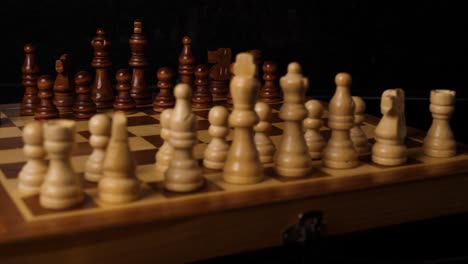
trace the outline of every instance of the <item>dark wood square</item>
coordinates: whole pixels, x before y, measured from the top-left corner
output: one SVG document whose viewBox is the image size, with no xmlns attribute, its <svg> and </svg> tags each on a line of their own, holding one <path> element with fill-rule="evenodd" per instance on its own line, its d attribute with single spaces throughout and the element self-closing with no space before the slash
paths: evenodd
<svg viewBox="0 0 468 264">
<path fill-rule="evenodd" d="M 23 166 L 24 166 L 25 162 L 21 162 L 17 163 L 12 163 L 4 164 L 0 164 L 0 168 L 7 179 L 17 178 L 19 173 Z"/>
<path fill-rule="evenodd" d="M 89 139 L 91 135 L 90 131 L 88 130 L 84 131 L 82 131 L 76 132 L 79 134 L 88 140 L 89 140 Z M 134 133 L 128 132 L 128 137 L 136 137 L 136 135 L 132 134 Z"/>
<path fill-rule="evenodd" d="M 139 165 L 154 164 L 155 162 L 155 155 L 157 151 L 157 149 L 147 149 L 149 150 L 144 150 L 134 151 L 132 152 L 138 166 Z"/>
<path fill-rule="evenodd" d="M 271 123 L 280 123 L 284 121 L 282 120 L 281 120 L 279 116 L 279 112 L 273 112 L 271 118 Z"/>
<path fill-rule="evenodd" d="M 268 133 L 269 136 L 275 136 L 282 135 L 283 133 L 283 129 L 277 127 L 273 125 L 271 129 Z"/>
<path fill-rule="evenodd" d="M 194 114 L 202 118 L 208 119 L 209 113 L 210 110 L 201 110 L 199 111 L 194 111 Z"/>
<path fill-rule="evenodd" d="M 21 148 L 23 147 L 23 141 L 22 137 L 12 137 L 8 138 L 0 138 L 0 150 L 8 149 Z"/>
<path fill-rule="evenodd" d="M 159 124 L 159 120 L 156 119 L 150 116 L 136 116 L 132 117 L 128 117 L 127 121 L 127 125 L 128 127 L 132 126 L 149 125 L 155 124 Z"/>
<path fill-rule="evenodd" d="M 154 146 L 159 148 L 160 147 L 161 147 L 164 142 L 164 140 L 159 136 L 161 135 L 152 135 L 150 136 L 142 136 L 143 140 L 144 139 L 150 143 Z"/>
<path fill-rule="evenodd" d="M 78 156 L 89 155 L 92 153 L 93 149 L 88 142 L 78 142 L 80 143 L 76 143 L 74 148 L 72 152 L 72 156 Z"/>
<path fill-rule="evenodd" d="M 0 118 L 0 127 L 14 127 L 15 125 L 10 119 L 6 118 Z"/>
<path fill-rule="evenodd" d="M 6 116 L 11 118 L 12 117 L 19 117 L 20 115 L 20 109 L 18 108 L 6 108 L 1 110 Z"/>
<path fill-rule="evenodd" d="M 84 196 L 84 201 L 80 204 L 75 207 L 63 210 L 57 210 L 47 209 L 42 207 L 39 202 L 39 195 L 36 195 L 23 198 L 23 200 L 25 204 L 31 212 L 33 215 L 38 216 L 57 213 L 57 212 L 61 212 L 73 210 L 75 210 L 97 208 L 98 206 L 94 201 L 89 195 L 85 193 Z"/>
<path fill-rule="evenodd" d="M 204 184 L 201 188 L 191 192 L 183 193 L 173 192 L 168 190 L 164 188 L 164 185 L 162 181 L 148 183 L 149 186 L 154 190 L 158 192 L 160 192 L 167 198 L 174 198 L 181 197 L 189 195 L 218 191 L 222 191 L 225 190 L 221 187 L 210 181 L 205 179 Z"/>
<path fill-rule="evenodd" d="M 207 130 L 209 128 L 210 124 L 208 120 L 198 120 L 197 123 L 197 130 Z"/>
</svg>

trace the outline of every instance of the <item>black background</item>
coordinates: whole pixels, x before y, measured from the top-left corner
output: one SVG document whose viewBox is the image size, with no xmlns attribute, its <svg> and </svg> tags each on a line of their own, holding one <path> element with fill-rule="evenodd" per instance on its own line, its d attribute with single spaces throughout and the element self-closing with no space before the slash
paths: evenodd
<svg viewBox="0 0 468 264">
<path fill-rule="evenodd" d="M 407 97 L 406 110 L 408 125 L 427 130 L 431 122 L 428 97 L 431 89 L 451 89 L 457 92 L 456 111 L 451 121 L 456 140 L 468 142 L 468 132 L 464 125 L 467 106 L 467 39 L 468 17 L 461 1 L 407 1 L 401 4 L 390 1 L 244 1 L 173 0 L 169 1 L 88 1 L 39 1 L 3 1 L 0 11 L 0 21 L 2 28 L 0 71 L 0 103 L 19 103 L 23 92 L 20 69 L 24 58 L 23 45 L 31 41 L 38 49 L 38 60 L 42 74 L 55 74 L 53 67 L 55 60 L 64 52 L 71 53 L 76 70 L 91 70 L 92 49 L 90 42 L 97 28 L 102 26 L 112 43 L 111 50 L 113 70 L 128 66 L 129 53 L 128 40 L 131 34 L 133 19 L 143 19 L 144 30 L 150 44 L 149 55 L 148 82 L 154 90 L 156 68 L 167 65 L 176 69 L 183 35 L 187 35 L 193 38 L 193 51 L 198 63 L 206 63 L 206 51 L 220 47 L 231 47 L 234 53 L 250 49 L 262 49 L 264 59 L 276 61 L 279 66 L 278 75 L 283 75 L 289 62 L 298 60 L 310 82 L 308 95 L 321 99 L 328 100 L 334 92 L 334 75 L 344 70 L 353 76 L 352 93 L 363 97 L 368 105 L 367 113 L 379 115 L 380 94 L 387 88 L 404 88 Z M 426 223 L 418 226 L 425 235 L 435 226 Z M 424 243 L 436 243 L 427 238 L 414 243 Z M 447 222 L 437 222 L 436 226 L 446 228 Z"/>
</svg>

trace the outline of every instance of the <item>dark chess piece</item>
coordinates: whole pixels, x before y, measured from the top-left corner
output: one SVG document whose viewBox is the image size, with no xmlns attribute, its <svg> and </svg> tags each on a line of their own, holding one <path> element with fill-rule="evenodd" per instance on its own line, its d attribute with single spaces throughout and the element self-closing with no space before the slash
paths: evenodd
<svg viewBox="0 0 468 264">
<path fill-rule="evenodd" d="M 39 99 L 37 95 L 37 81 L 39 74 L 39 68 L 36 62 L 36 51 L 35 47 L 31 44 L 26 44 L 24 47 L 25 59 L 21 69 L 22 73 L 22 84 L 24 85 L 25 89 L 20 109 L 20 115 L 34 115 L 35 110 L 39 102 Z"/>
<path fill-rule="evenodd" d="M 108 70 L 112 65 L 110 58 L 109 50 L 111 42 L 106 39 L 105 33 L 103 29 L 97 29 L 96 35 L 91 42 L 94 51 L 94 55 L 91 66 L 96 70 L 93 84 L 92 89 L 92 100 L 95 102 L 97 109 L 105 109 L 112 108 L 112 104 L 114 97 L 113 91 L 109 74 Z"/>
<path fill-rule="evenodd" d="M 160 67 L 157 72 L 157 81 L 158 79 L 157 85 L 159 92 L 155 97 L 153 103 L 153 111 L 160 113 L 166 109 L 174 107 L 175 103 L 175 98 L 173 94 L 173 85 L 171 81 L 174 77 L 174 72 L 170 68 L 166 67 Z"/>
<path fill-rule="evenodd" d="M 229 70 L 229 66 L 231 62 L 231 48 L 220 48 L 214 51 L 208 51 L 208 63 L 216 63 L 210 68 L 209 75 L 210 91 L 213 97 L 220 98 L 226 97 L 228 93 L 229 87 L 230 75 Z"/>
<path fill-rule="evenodd" d="M 180 83 L 185 83 L 193 87 L 194 81 L 194 67 L 195 59 L 192 54 L 191 42 L 192 42 L 191 38 L 187 36 L 185 36 L 182 40 L 183 47 L 178 60 L 179 60 L 179 66 L 178 70 L 179 70 Z"/>
<path fill-rule="evenodd" d="M 59 117 L 59 112 L 56 106 L 54 105 L 53 100 L 54 95 L 52 90 L 54 82 L 52 76 L 48 75 L 41 75 L 38 79 L 37 83 L 38 91 L 38 97 L 40 98 L 40 102 L 36 109 L 35 114 L 35 119 L 41 120 L 44 119 L 51 119 Z"/>
<path fill-rule="evenodd" d="M 55 81 L 53 86 L 54 96 L 53 102 L 59 111 L 60 117 L 69 117 L 73 115 L 73 108 L 75 96 L 74 91 L 74 87 L 70 56 L 68 54 L 64 54 L 55 62 L 55 69 L 57 73 Z"/>
<path fill-rule="evenodd" d="M 204 65 L 197 65 L 195 69 L 195 85 L 196 89 L 192 97 L 192 107 L 196 109 L 205 109 L 209 108 L 213 105 L 213 101 L 212 96 L 210 90 L 208 86 L 209 83 L 208 78 L 208 73 L 209 75 L 208 68 Z"/>
<path fill-rule="evenodd" d="M 263 76 L 264 84 L 260 92 L 259 97 L 259 101 L 269 103 L 281 102 L 281 92 L 279 87 L 276 82 L 277 78 L 276 71 L 278 66 L 274 62 L 270 61 L 265 61 L 263 65 Z"/>
<path fill-rule="evenodd" d="M 254 60 L 254 64 L 256 65 L 256 72 L 255 76 L 260 79 L 260 73 L 262 62 L 262 51 L 258 49 L 253 49 L 255 50 L 248 50 L 247 52 L 251 54 L 252 55 Z"/>
<path fill-rule="evenodd" d="M 226 99 L 226 104 L 230 107 L 234 106 L 233 105 L 233 102 L 232 95 L 230 90 L 230 88 L 227 96 Z M 230 79 L 231 81 L 234 76 L 234 63 L 231 63 L 229 66 Z"/>
<path fill-rule="evenodd" d="M 131 86 L 130 95 L 135 101 L 137 105 L 144 105 L 152 103 L 152 93 L 148 90 L 145 78 L 145 68 L 147 67 L 148 63 L 147 59 L 145 58 L 148 45 L 148 42 L 146 38 L 142 33 L 142 20 L 134 20 L 134 30 L 129 40 L 131 55 L 129 63 L 133 70 L 131 81 Z"/>
<path fill-rule="evenodd" d="M 75 76 L 75 91 L 77 95 L 74 107 L 73 108 L 74 117 L 78 119 L 88 119 L 93 116 L 96 112 L 96 107 L 95 103 L 91 100 L 91 93 L 90 84 L 91 78 L 87 71 L 79 71 Z"/>
<path fill-rule="evenodd" d="M 118 92 L 118 94 L 115 98 L 114 105 L 113 103 L 114 110 L 118 111 L 122 111 L 126 114 L 132 114 L 137 112 L 136 103 L 132 97 L 129 92 L 131 88 L 130 86 L 131 76 L 130 72 L 126 69 L 119 69 L 116 74 L 116 82 L 117 80 L 116 89 Z"/>
</svg>

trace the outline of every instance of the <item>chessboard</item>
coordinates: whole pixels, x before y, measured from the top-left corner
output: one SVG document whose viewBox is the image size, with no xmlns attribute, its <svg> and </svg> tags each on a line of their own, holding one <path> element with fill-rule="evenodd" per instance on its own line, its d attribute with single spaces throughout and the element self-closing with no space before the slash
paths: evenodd
<svg viewBox="0 0 468 264">
<path fill-rule="evenodd" d="M 78 207 L 66 210 L 51 210 L 42 208 L 39 203 L 38 195 L 24 196 L 17 191 L 18 174 L 26 160 L 23 154 L 22 128 L 29 122 L 34 120 L 34 116 L 21 116 L 18 104 L 0 105 L 0 243 L 6 251 L 0 250 L 0 254 L 12 255 L 18 254 L 20 249 L 7 246 L 23 242 L 33 243 L 36 254 L 40 254 L 38 241 L 54 240 L 60 254 L 72 254 L 69 247 L 59 246 L 71 242 L 77 248 L 90 241 L 90 245 L 104 241 L 112 243 L 126 236 L 131 237 L 128 243 L 142 243 L 129 233 L 136 232 L 148 242 L 160 245 L 165 241 L 172 241 L 169 247 L 178 249 L 167 254 L 176 255 L 177 250 L 184 252 L 182 244 L 187 244 L 197 252 L 179 256 L 181 260 L 201 258 L 260 247 L 270 246 L 280 243 L 282 231 L 297 220 L 297 214 L 309 210 L 322 210 L 328 219 L 328 227 L 331 233 L 342 233 L 439 215 L 468 209 L 466 196 L 461 195 L 468 185 L 468 151 L 460 143 L 457 155 L 451 158 L 431 158 L 423 155 L 421 147 L 425 132 L 408 127 L 406 143 L 408 150 L 408 161 L 405 165 L 390 167 L 374 164 L 369 154 L 360 156 L 360 166 L 352 169 L 331 169 L 323 167 L 320 160 L 314 160 L 314 171 L 305 178 L 287 178 L 277 175 L 272 168 L 266 168 L 264 180 L 258 184 L 246 185 L 235 185 L 224 182 L 220 171 L 204 168 L 204 176 L 206 183 L 203 188 L 191 193 L 174 193 L 163 188 L 163 179 L 155 176 L 155 154 L 163 142 L 159 135 L 160 127 L 160 114 L 153 112 L 152 106 L 140 106 L 137 113 L 128 115 L 128 131 L 130 147 L 137 163 L 137 177 L 141 180 L 144 194 L 137 201 L 121 205 L 103 205 L 97 197 L 97 184 L 85 180 L 83 176 L 84 163 L 92 151 L 89 141 L 90 134 L 87 120 L 76 120 L 76 142 L 71 159 L 73 168 L 81 176 L 86 195 L 85 202 Z M 208 133 L 208 109 L 194 109 L 198 122 L 198 142 L 193 152 L 202 167 L 203 152 L 210 140 Z M 270 104 L 273 111 L 271 137 L 274 143 L 278 144 L 283 132 L 283 122 L 278 116 L 281 103 Z M 367 115 L 362 128 L 371 145 L 374 141 L 374 130 L 380 118 Z M 194 231 L 197 239 L 224 239 L 218 243 L 211 240 L 209 249 L 194 244 Z M 322 135 L 328 140 L 331 131 L 327 128 L 327 112 L 323 115 L 324 125 L 321 129 Z M 224 100 L 216 100 L 215 105 L 225 105 Z M 112 116 L 112 110 L 99 110 Z M 157 249 L 140 246 L 150 252 Z M 94 234 L 91 240 L 83 238 L 90 234 Z M 78 241 L 71 239 L 77 236 L 81 237 Z M 235 223 L 242 225 L 234 228 Z"/>
</svg>

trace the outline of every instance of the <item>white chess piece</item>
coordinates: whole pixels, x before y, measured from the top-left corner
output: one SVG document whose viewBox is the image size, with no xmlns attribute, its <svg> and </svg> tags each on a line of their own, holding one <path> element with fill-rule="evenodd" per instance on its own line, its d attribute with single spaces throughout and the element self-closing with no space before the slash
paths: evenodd
<svg viewBox="0 0 468 264">
<path fill-rule="evenodd" d="M 102 179 L 102 169 L 107 147 L 110 137 L 111 124 L 111 120 L 109 116 L 105 114 L 95 114 L 89 121 L 89 127 L 90 135 L 89 142 L 92 148 L 93 146 L 93 151 L 86 162 L 85 167 L 85 179 L 92 182 L 98 182 L 101 177 Z"/>
<path fill-rule="evenodd" d="M 227 135 L 229 134 L 228 119 L 229 112 L 225 107 L 221 106 L 214 106 L 209 112 L 208 118 L 210 125 L 208 132 L 211 137 L 211 139 L 207 147 L 204 152 L 204 156 L 203 165 L 207 168 L 218 170 L 223 169 L 228 150 L 229 150 L 229 145 L 226 139 Z"/>
</svg>

